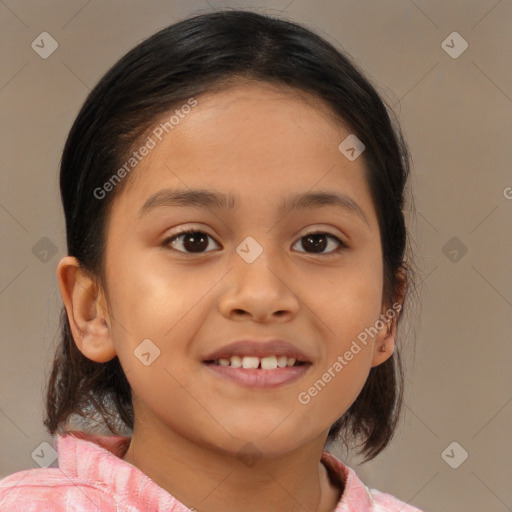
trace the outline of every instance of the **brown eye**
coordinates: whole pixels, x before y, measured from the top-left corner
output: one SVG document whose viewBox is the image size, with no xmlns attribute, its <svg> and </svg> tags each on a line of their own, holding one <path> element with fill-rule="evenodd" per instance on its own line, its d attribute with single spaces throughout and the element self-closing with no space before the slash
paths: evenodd
<svg viewBox="0 0 512 512">
<path fill-rule="evenodd" d="M 171 245 L 176 251 L 188 253 L 203 253 L 209 244 L 209 239 L 214 240 L 211 236 L 201 231 L 189 230 L 172 236 L 164 241 L 165 246 Z M 179 248 L 183 246 L 183 250 Z"/>
<path fill-rule="evenodd" d="M 210 240 L 214 240 L 211 236 L 206 233 L 196 230 L 187 230 L 166 239 L 163 243 L 164 246 L 171 246 L 176 251 L 192 254 L 200 254 L 206 252 L 210 252 L 210 250 L 206 250 L 210 244 Z M 319 232 L 309 234 L 301 237 L 297 243 L 301 242 L 301 248 L 305 250 L 299 252 L 329 256 L 341 251 L 342 249 L 347 247 L 337 236 L 326 233 Z M 330 246 L 332 250 L 326 251 Z M 332 240 L 335 243 L 333 248 Z"/>
<path fill-rule="evenodd" d="M 302 248 L 311 253 L 331 255 L 346 247 L 346 245 L 337 237 L 331 234 L 318 232 L 319 233 L 312 233 L 304 236 L 300 238 Z M 325 254 L 324 251 L 329 245 L 329 240 L 334 240 L 338 244 L 339 248 L 334 247 L 334 250 L 329 251 Z"/>
</svg>

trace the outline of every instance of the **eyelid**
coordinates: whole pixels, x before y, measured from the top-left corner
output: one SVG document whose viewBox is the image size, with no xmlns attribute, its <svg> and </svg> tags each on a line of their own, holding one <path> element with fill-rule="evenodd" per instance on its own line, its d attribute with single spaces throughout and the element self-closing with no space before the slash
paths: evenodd
<svg viewBox="0 0 512 512">
<path fill-rule="evenodd" d="M 340 230 L 333 227 L 328 227 L 323 225 L 317 224 L 306 227 L 306 231 L 299 237 L 307 236 L 313 234 L 325 234 L 339 239 L 343 244 L 348 246 L 348 237 Z"/>
</svg>

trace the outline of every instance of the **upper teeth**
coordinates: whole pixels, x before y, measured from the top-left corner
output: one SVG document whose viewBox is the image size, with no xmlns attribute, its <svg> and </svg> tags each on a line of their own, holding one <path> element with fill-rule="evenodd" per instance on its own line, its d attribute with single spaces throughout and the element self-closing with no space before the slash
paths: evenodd
<svg viewBox="0 0 512 512">
<path fill-rule="evenodd" d="M 259 358 L 260 357 L 248 356 L 241 357 L 236 355 L 229 358 L 222 358 L 215 361 L 218 364 L 224 366 L 230 366 L 234 368 L 238 368 L 242 367 L 246 369 L 255 369 L 261 366 L 262 369 L 269 370 L 277 368 L 283 368 L 287 366 L 293 366 L 297 362 L 295 358 L 284 356 L 270 356 Z"/>
</svg>

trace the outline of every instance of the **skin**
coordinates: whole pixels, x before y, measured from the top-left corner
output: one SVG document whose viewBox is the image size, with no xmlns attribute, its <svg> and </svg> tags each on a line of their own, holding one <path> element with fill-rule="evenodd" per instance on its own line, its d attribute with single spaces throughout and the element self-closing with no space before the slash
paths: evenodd
<svg viewBox="0 0 512 512">
<path fill-rule="evenodd" d="M 384 362 L 393 353 L 397 315 L 305 406 L 296 399 L 299 393 L 308 390 L 366 328 L 371 326 L 391 306 L 383 303 L 382 257 L 377 216 L 364 175 L 363 157 L 350 162 L 337 147 L 350 132 L 318 98 L 295 90 L 248 82 L 196 98 L 199 104 L 141 161 L 129 179 L 127 188 L 115 200 L 108 225 L 106 257 L 106 287 L 84 274 L 74 257 L 63 257 L 57 271 L 59 286 L 78 348 L 89 358 L 100 363 L 118 356 L 133 391 L 135 423 L 131 444 L 124 458 L 186 505 L 202 512 L 235 512 L 243 502 L 245 511 L 334 511 L 341 490 L 330 482 L 326 469 L 320 461 L 330 426 L 347 410 L 359 394 L 371 368 Z M 236 339 L 283 337 L 309 355 L 314 363 L 303 378 L 273 390 L 247 389 L 211 373 L 201 362 L 207 354 Z M 202 188 L 236 195 L 237 205 L 234 211 L 162 205 L 141 217 L 138 212 L 148 197 L 164 188 Z M 368 221 L 333 205 L 279 214 L 277 208 L 283 197 L 327 188 L 350 196 L 362 209 Z M 183 226 L 210 235 L 201 252 L 192 253 L 181 236 L 173 245 L 163 243 Z M 332 233 L 348 246 L 337 252 L 340 245 L 332 238 L 319 254 L 302 238 L 309 233 Z M 147 367 L 133 354 L 137 346 L 148 337 L 160 350 L 160 355 Z M 250 265 L 235 250 L 250 235 L 264 248 L 262 254 Z M 243 463 L 238 453 L 250 441 L 260 456 L 251 466 Z"/>
</svg>

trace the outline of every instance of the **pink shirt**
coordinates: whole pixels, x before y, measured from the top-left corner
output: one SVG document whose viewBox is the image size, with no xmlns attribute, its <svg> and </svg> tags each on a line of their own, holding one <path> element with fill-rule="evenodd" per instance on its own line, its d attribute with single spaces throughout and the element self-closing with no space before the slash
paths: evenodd
<svg viewBox="0 0 512 512">
<path fill-rule="evenodd" d="M 65 436 L 57 435 L 57 445 L 59 468 L 42 468 L 19 471 L 0 480 L 0 511 L 5 512 L 80 512 L 84 511 L 105 512 L 187 512 L 191 510 L 158 485 L 139 469 L 121 458 L 130 444 L 130 437 L 118 436 L 95 436 L 81 432 L 74 432 Z M 344 479 L 345 487 L 343 494 L 336 508 L 336 512 L 421 512 L 420 510 L 384 493 L 366 487 L 353 470 L 325 450 L 321 459 L 334 480 Z"/>
</svg>

